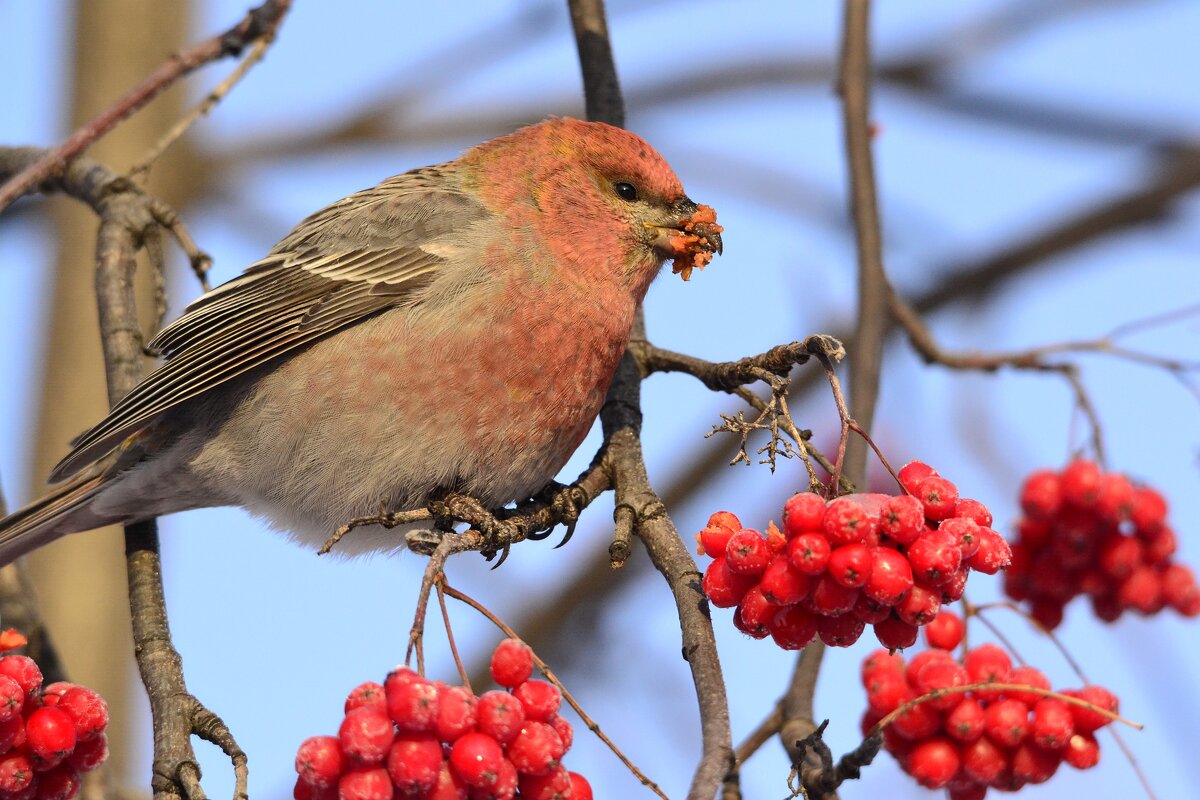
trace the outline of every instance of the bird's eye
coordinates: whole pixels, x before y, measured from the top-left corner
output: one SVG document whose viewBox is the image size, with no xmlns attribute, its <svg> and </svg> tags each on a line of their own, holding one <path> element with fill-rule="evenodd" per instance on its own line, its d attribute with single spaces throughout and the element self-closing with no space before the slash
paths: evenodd
<svg viewBox="0 0 1200 800">
<path fill-rule="evenodd" d="M 621 199 L 628 202 L 632 202 L 638 200 L 638 193 L 636 188 L 632 183 L 621 181 L 614 184 L 614 191 Z"/>
</svg>

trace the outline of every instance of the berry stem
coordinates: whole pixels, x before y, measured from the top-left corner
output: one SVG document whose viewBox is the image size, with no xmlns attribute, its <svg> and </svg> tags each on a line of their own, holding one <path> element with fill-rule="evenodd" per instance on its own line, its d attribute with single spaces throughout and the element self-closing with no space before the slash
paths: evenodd
<svg viewBox="0 0 1200 800">
<path fill-rule="evenodd" d="M 474 694 L 468 675 L 459 653 L 453 633 L 445 597 L 445 575 L 443 571 L 436 585 L 438 599 L 449 646 L 463 685 L 466 689 Z"/>
</svg>

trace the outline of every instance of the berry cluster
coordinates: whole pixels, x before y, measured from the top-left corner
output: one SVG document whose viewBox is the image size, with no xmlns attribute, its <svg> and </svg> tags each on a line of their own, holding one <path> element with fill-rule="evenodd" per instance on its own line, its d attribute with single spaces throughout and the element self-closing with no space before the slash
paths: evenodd
<svg viewBox="0 0 1200 800">
<path fill-rule="evenodd" d="M 1089 595 L 1096 615 L 1109 623 L 1129 609 L 1148 616 L 1168 606 L 1187 616 L 1200 616 L 1200 589 L 1190 568 L 1171 560 L 1176 548 L 1176 536 L 1166 522 L 1167 506 L 1163 497 L 1152 488 L 1134 485 L 1124 475 L 1102 472 L 1095 463 L 1080 458 L 1058 473 L 1050 470 L 1037 471 L 1027 478 L 1019 497 L 1025 517 L 1019 522 L 1016 542 L 1012 545 L 1013 562 L 1005 577 L 1005 592 L 1016 601 L 1028 601 L 1031 615 L 1049 630 L 1061 624 L 1065 604 L 1080 594 Z"/>
<path fill-rule="evenodd" d="M 911 462 L 898 473 L 907 495 L 851 494 L 827 502 L 812 492 L 793 495 L 783 509 L 784 532 L 771 525 L 766 536 L 753 529 L 744 529 L 735 514 L 717 511 L 697 537 L 701 553 L 715 558 L 704 574 L 703 588 L 711 603 L 720 608 L 735 607 L 734 623 L 741 631 L 757 639 L 771 636 L 781 649 L 801 649 L 817 635 L 828 646 L 849 646 L 858 640 L 867 624 L 872 624 L 878 640 L 891 650 L 914 644 L 919 627 L 937 616 L 942 603 L 960 599 L 971 569 L 993 575 L 1008 564 L 1011 555 L 1006 541 L 990 527 L 993 518 L 982 502 L 960 497 L 955 485 L 921 462 Z"/>
<path fill-rule="evenodd" d="M 582 775 L 564 770 L 560 761 L 573 742 L 573 727 L 558 712 L 562 696 L 554 685 L 531 678 L 534 656 L 526 644 L 507 638 L 494 651 L 491 662 L 491 676 L 508 691 L 494 690 L 477 697 L 468 688 L 429 681 L 406 667 L 398 667 L 382 683 L 366 682 L 350 692 L 338 736 L 315 736 L 300 744 L 295 765 L 299 776 L 294 793 L 296 800 L 508 800 L 592 800 L 592 790 Z"/>
<path fill-rule="evenodd" d="M 0 800 L 70 800 L 78 795 L 81 785 L 80 774 L 96 769 L 108 756 L 106 729 L 110 715 L 105 701 L 92 689 L 66 682 L 56 682 L 43 687 L 43 676 L 37 664 L 26 655 L 10 655 L 0 658 Z"/>
<path fill-rule="evenodd" d="M 1049 780 L 1063 762 L 1081 770 L 1097 765 L 1100 753 L 1094 732 L 1110 722 L 1109 716 L 1063 699 L 1068 696 L 1116 713 L 1118 698 L 1099 686 L 1059 692 L 1059 697 L 1046 696 L 1051 684 L 1040 670 L 1029 666 L 1014 666 L 1006 653 L 994 644 L 984 644 L 967 651 L 961 663 L 949 652 L 961 643 L 964 623 L 958 616 L 944 610 L 925 630 L 930 647 L 906 663 L 903 656 L 878 649 L 863 661 L 861 678 L 868 695 L 868 708 L 862 720 L 864 735 L 905 703 L 935 693 L 930 700 L 908 707 L 883 728 L 884 746 L 907 772 L 928 789 L 947 788 L 950 800 L 983 800 L 989 787 L 1008 792 Z M 951 688 L 983 683 L 1028 687 L 1025 691 L 1012 688 L 983 689 L 937 694 Z"/>
</svg>

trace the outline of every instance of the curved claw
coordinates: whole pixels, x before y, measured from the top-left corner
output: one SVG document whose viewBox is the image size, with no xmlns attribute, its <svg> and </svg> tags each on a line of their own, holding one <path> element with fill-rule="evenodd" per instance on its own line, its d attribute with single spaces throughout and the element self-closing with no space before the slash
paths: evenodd
<svg viewBox="0 0 1200 800">
<path fill-rule="evenodd" d="M 567 524 L 565 533 L 562 539 L 553 549 L 558 549 L 565 545 L 572 537 L 575 531 L 577 521 L 573 520 Z M 549 535 L 549 531 L 547 531 L 547 535 Z"/>
<path fill-rule="evenodd" d="M 511 542 L 505 541 L 500 550 L 500 556 L 496 563 L 491 566 L 490 570 L 496 570 L 505 562 L 508 557 L 511 550 Z"/>
</svg>

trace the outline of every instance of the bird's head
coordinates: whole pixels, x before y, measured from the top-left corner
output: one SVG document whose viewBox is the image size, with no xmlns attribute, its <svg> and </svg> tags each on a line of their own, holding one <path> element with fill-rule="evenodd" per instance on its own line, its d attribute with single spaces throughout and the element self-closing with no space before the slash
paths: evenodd
<svg viewBox="0 0 1200 800">
<path fill-rule="evenodd" d="M 584 278 L 618 279 L 641 294 L 667 258 L 674 260 L 674 271 L 687 279 L 694 267 L 704 267 L 723 246 L 714 210 L 689 200 L 674 172 L 659 153 L 637 135 L 607 124 L 563 118 L 552 118 L 476 148 L 486 171 L 508 188 L 487 201 L 506 204 L 506 213 L 519 222 L 530 222 L 546 245 Z"/>
</svg>

